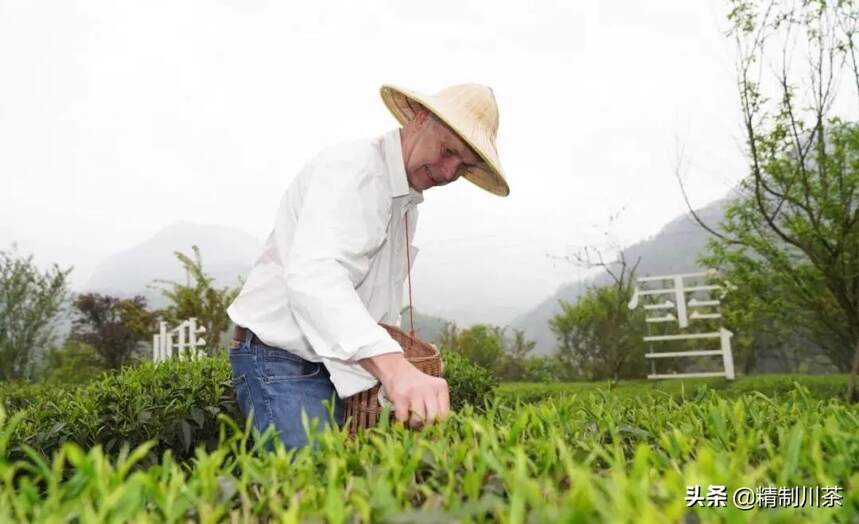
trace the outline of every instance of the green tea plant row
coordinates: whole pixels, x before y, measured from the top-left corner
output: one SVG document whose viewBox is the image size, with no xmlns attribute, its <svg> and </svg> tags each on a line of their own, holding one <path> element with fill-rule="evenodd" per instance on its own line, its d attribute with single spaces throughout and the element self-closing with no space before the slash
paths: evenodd
<svg viewBox="0 0 859 524">
<path fill-rule="evenodd" d="M 811 396 L 821 400 L 846 398 L 848 374 L 813 375 L 795 374 L 768 374 L 739 377 L 731 382 L 721 378 L 705 378 L 662 380 L 634 380 L 587 382 L 559 382 L 537 383 L 516 382 L 504 383 L 498 388 L 497 395 L 506 400 L 519 399 L 523 401 L 538 401 L 551 397 L 561 397 L 567 395 L 602 391 L 616 397 L 633 397 L 649 393 L 667 395 L 677 400 L 692 400 L 703 392 L 714 390 L 726 398 L 738 398 L 745 395 L 760 392 L 772 397 L 781 398 L 787 396 L 798 383 L 807 388 Z"/>
<path fill-rule="evenodd" d="M 21 400 L 21 391 L 27 387 L 18 386 L 3 404 L 12 407 L 11 413 L 20 412 L 23 418 L 11 438 L 9 453 L 14 458 L 23 454 L 21 446 L 26 444 L 48 459 L 64 442 L 74 442 L 86 449 L 99 444 L 107 454 L 117 454 L 124 443 L 134 447 L 151 440 L 155 444 L 142 462 L 147 465 L 156 464 L 161 454 L 169 448 L 179 458 L 190 456 L 195 445 L 202 444 L 211 450 L 218 445 L 218 415 L 225 414 L 233 418 L 240 418 L 229 379 L 229 363 L 223 359 L 206 359 L 197 363 L 179 362 L 156 366 L 150 363 L 124 369 L 121 373 L 105 374 L 98 380 L 84 387 L 58 389 L 42 386 L 34 386 L 27 401 Z"/>
<path fill-rule="evenodd" d="M 118 373 L 106 374 L 87 386 L 78 388 L 14 384 L 0 385 L 0 403 L 10 414 L 20 411 L 24 414 L 9 442 L 10 457 L 23 457 L 23 445 L 28 445 L 47 459 L 65 442 L 75 442 L 85 449 L 98 445 L 109 455 L 116 455 L 124 443 L 134 448 L 148 441 L 155 442 L 141 461 L 145 465 L 154 465 L 168 449 L 179 462 L 194 458 L 194 447 L 202 444 L 208 451 L 218 447 L 219 415 L 225 415 L 236 420 L 242 419 L 235 401 L 228 360 L 222 357 L 204 359 L 194 362 L 169 361 L 156 365 L 149 363 L 127 368 Z M 491 398 L 496 382 L 487 371 L 471 363 L 458 354 L 445 353 L 445 375 L 451 387 L 453 407 L 457 410 L 467 403 L 480 406 L 486 398 Z"/>
<path fill-rule="evenodd" d="M 168 448 L 154 465 L 140 467 L 155 444 L 151 441 L 110 458 L 100 445 L 87 450 L 72 442 L 60 444 L 47 460 L 24 444 L 22 458 L 9 459 L 9 443 L 24 421 L 25 409 L 10 417 L 0 412 L 0 522 L 173 522 L 191 520 L 203 522 L 276 521 L 285 522 L 697 522 L 855 522 L 859 517 L 859 409 L 839 400 L 818 400 L 800 385 L 781 398 L 752 393 L 730 400 L 711 390 L 697 392 L 695 400 L 678 401 L 666 393 L 649 392 L 636 396 L 616 396 L 606 392 L 568 395 L 535 403 L 488 401 L 479 412 L 469 404 L 444 422 L 413 432 L 398 424 L 384 424 L 350 440 L 344 431 L 311 432 L 313 446 L 297 451 L 285 451 L 275 438 L 273 453 L 262 447 L 274 434 L 254 435 L 223 413 L 218 416 L 217 446 L 196 448 L 191 459 L 182 464 Z M 688 486 L 724 485 L 728 488 L 768 486 L 841 486 L 843 495 L 841 506 L 742 510 L 736 507 L 687 507 L 684 497 Z"/>
</svg>

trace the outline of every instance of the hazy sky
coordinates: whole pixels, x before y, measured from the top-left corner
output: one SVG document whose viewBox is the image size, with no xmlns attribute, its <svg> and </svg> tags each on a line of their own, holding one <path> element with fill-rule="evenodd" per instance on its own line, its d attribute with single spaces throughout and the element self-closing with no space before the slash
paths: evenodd
<svg viewBox="0 0 859 524">
<path fill-rule="evenodd" d="M 415 242 L 421 250 L 415 269 L 415 295 L 468 294 L 487 304 L 487 318 L 501 322 L 516 303 L 521 312 L 582 271 L 546 256 L 568 254 L 578 245 L 600 242 L 610 215 L 626 207 L 611 232 L 624 244 L 648 237 L 685 209 L 674 175 L 678 147 L 684 147 L 689 188 L 696 206 L 722 196 L 744 174 L 732 43 L 724 37 L 726 4 L 712 1 L 606 2 L 367 2 L 155 1 L 0 1 L 0 175 L 4 202 L 0 210 L 0 238 L 55 244 L 99 256 L 130 248 L 176 220 L 236 226 L 263 240 L 268 234 L 280 195 L 300 168 L 318 149 L 337 140 L 378 135 L 395 126 L 377 91 L 386 82 L 429 93 L 454 83 L 477 82 L 493 86 L 500 108 L 499 152 L 512 189 L 509 198 L 498 198 L 465 181 L 426 192 Z"/>
</svg>

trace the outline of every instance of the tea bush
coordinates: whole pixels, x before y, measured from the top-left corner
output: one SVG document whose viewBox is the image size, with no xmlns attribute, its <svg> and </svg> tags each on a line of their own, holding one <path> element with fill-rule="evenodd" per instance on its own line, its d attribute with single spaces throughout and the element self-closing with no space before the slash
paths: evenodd
<svg viewBox="0 0 859 524">
<path fill-rule="evenodd" d="M 21 444 L 26 444 L 47 457 L 65 442 L 74 442 L 86 449 L 99 443 L 107 454 L 116 454 L 125 442 L 134 448 L 147 441 L 153 441 L 154 445 L 143 459 L 143 464 L 154 464 L 168 448 L 179 461 L 193 457 L 193 445 L 202 444 L 208 449 L 214 449 L 218 442 L 218 415 L 224 414 L 237 419 L 239 415 L 230 381 L 229 362 L 222 357 L 191 362 L 172 361 L 157 365 L 150 363 L 125 368 L 119 373 L 105 374 L 98 380 L 78 388 L 57 388 L 41 385 L 32 387 L 27 401 L 20 400 L 26 388 L 17 387 L 8 403 L 20 409 L 23 418 L 11 440 L 9 451 L 13 457 L 22 455 Z"/>
<path fill-rule="evenodd" d="M 236 420 L 241 420 L 230 378 L 230 364 L 226 358 L 218 357 L 192 362 L 169 361 L 156 365 L 151 363 L 125 368 L 119 373 L 106 373 L 98 380 L 80 388 L 40 385 L 11 384 L 0 386 L 0 397 L 9 414 L 22 409 L 26 414 L 12 437 L 9 450 L 13 457 L 22 457 L 21 445 L 26 444 L 48 458 L 63 442 L 74 442 L 86 449 L 99 443 L 107 455 L 116 455 L 124 442 L 133 448 L 151 440 L 154 444 L 142 460 L 145 465 L 155 464 L 159 456 L 169 449 L 177 461 L 184 461 L 193 458 L 193 447 L 201 443 L 208 451 L 217 447 L 218 429 L 217 415 L 224 414 Z M 481 407 L 485 399 L 491 399 L 496 382 L 489 372 L 477 366 L 457 353 L 444 354 L 444 375 L 450 385 L 452 408 L 457 410 L 470 403 Z"/>
<path fill-rule="evenodd" d="M 822 400 L 846 398 L 848 378 L 847 374 L 833 375 L 795 375 L 773 374 L 738 377 L 735 381 L 728 381 L 722 378 L 691 378 L 668 380 L 637 380 L 586 382 L 526 383 L 520 382 L 502 384 L 497 391 L 499 399 L 510 400 L 518 399 L 524 402 L 535 402 L 551 397 L 561 397 L 574 394 L 591 393 L 610 394 L 615 397 L 637 396 L 650 393 L 672 397 L 675 401 L 696 400 L 700 395 L 714 389 L 727 398 L 738 398 L 748 394 L 761 393 L 776 398 L 785 398 L 798 384 L 806 388 L 813 398 Z"/>
<path fill-rule="evenodd" d="M 495 389 L 498 385 L 497 379 L 490 371 L 479 366 L 461 354 L 455 351 L 443 350 L 442 355 L 444 366 L 443 376 L 448 382 L 452 410 L 462 409 L 467 403 L 478 409 L 482 409 L 486 401 L 492 401 Z"/>
<path fill-rule="evenodd" d="M 0 522 L 269 522 L 544 522 L 855 522 L 859 517 L 859 407 L 836 400 L 817 400 L 801 385 L 775 398 L 752 392 L 731 400 L 711 388 L 700 388 L 695 397 L 679 402 L 665 393 L 650 391 L 618 396 L 602 391 L 567 395 L 530 404 L 515 400 L 486 405 L 484 413 L 467 406 L 445 421 L 417 431 L 407 431 L 400 423 L 383 424 L 350 441 L 343 430 L 310 435 L 318 447 L 286 452 L 276 440 L 274 453 L 263 450 L 261 441 L 250 447 L 248 431 L 221 414 L 218 444 L 211 452 L 198 447 L 191 462 L 180 466 L 170 449 L 161 455 L 158 465 L 136 468 L 157 443 L 150 441 L 110 459 L 99 445 L 88 450 L 70 442 L 59 446 L 48 461 L 31 452 L 21 459 L 8 460 L 8 440 L 23 421 L 24 410 L 7 420 L 0 411 Z M 794 486 L 841 486 L 842 504 L 831 507 L 770 508 L 686 507 L 686 487 L 725 485 L 729 494 L 739 487 Z"/>
<path fill-rule="evenodd" d="M 34 384 L 21 381 L 11 381 L 7 382 L 0 382 L 0 403 L 5 409 L 8 414 L 24 408 L 32 404 L 38 404 L 53 394 L 59 396 L 64 394 L 69 390 L 74 388 L 74 386 L 39 384 Z"/>
</svg>

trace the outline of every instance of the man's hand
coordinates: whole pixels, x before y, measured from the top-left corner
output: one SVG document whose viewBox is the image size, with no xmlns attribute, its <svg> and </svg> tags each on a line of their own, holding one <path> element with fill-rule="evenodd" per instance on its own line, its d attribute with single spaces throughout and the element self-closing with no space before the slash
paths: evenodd
<svg viewBox="0 0 859 524">
<path fill-rule="evenodd" d="M 438 419 L 444 420 L 449 414 L 449 390 L 446 380 L 423 373 L 405 359 L 402 353 L 388 353 L 358 361 L 361 365 L 381 381 L 386 396 L 394 405 L 395 418 L 414 428 L 430 423 Z"/>
</svg>

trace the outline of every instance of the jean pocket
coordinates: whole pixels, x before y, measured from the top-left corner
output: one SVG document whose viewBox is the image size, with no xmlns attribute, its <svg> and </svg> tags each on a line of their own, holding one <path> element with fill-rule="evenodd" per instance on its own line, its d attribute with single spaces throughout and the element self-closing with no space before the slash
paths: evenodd
<svg viewBox="0 0 859 524">
<path fill-rule="evenodd" d="M 236 357 L 252 357 L 253 355 L 248 345 L 243 342 L 232 340 L 230 343 L 228 353 L 229 357 L 233 358 Z"/>
<path fill-rule="evenodd" d="M 245 417 L 249 416 L 251 410 L 252 402 L 246 376 L 244 373 L 237 375 L 233 374 L 231 381 L 234 391 L 235 398 L 240 412 Z"/>
<path fill-rule="evenodd" d="M 309 378 L 319 375 L 323 364 L 311 362 L 303 359 L 284 350 L 266 348 L 261 353 L 261 374 L 264 381 L 271 382 Z"/>
</svg>

